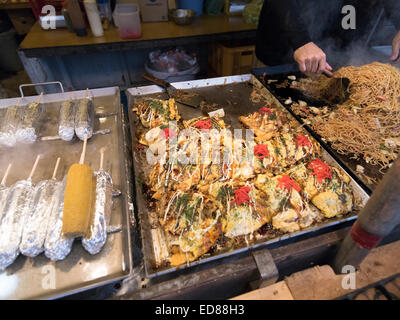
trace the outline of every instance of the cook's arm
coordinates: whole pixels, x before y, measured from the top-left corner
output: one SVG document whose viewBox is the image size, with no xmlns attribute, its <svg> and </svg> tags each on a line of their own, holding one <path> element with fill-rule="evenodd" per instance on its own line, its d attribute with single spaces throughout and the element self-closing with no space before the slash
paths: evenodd
<svg viewBox="0 0 400 320">
<path fill-rule="evenodd" d="M 298 63 L 299 68 L 302 72 L 321 73 L 325 70 L 331 71 L 332 69 L 326 61 L 326 55 L 317 45 L 313 43 L 309 35 L 306 24 L 301 18 L 302 9 L 297 0 L 270 0 L 270 5 L 275 14 L 278 15 L 284 35 L 286 36 L 294 51 L 294 60 Z"/>
<path fill-rule="evenodd" d="M 382 0 L 384 8 L 388 16 L 391 20 L 395 26 L 397 30 L 399 30 L 397 34 L 394 38 L 392 44 L 392 56 L 389 58 L 394 61 L 400 59 L 400 1 L 398 0 Z"/>
</svg>

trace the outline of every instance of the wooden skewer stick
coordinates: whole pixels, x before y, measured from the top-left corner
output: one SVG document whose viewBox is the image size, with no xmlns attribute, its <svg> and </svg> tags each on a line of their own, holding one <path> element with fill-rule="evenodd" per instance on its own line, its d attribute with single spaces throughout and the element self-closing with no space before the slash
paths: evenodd
<svg viewBox="0 0 400 320">
<path fill-rule="evenodd" d="M 36 170 L 38 163 L 41 157 L 41 155 L 38 155 L 35 161 L 34 165 L 30 174 L 28 178 L 28 180 L 32 180 L 31 179 L 33 175 Z"/>
<path fill-rule="evenodd" d="M 22 99 L 20 98 L 19 98 L 17 103 L 17 107 L 19 107 L 20 104 Z"/>
<path fill-rule="evenodd" d="M 4 186 L 5 186 L 7 178 L 9 174 L 10 170 L 12 166 L 12 164 L 11 162 L 8 166 L 3 178 L 1 182 L 1 185 Z"/>
<path fill-rule="evenodd" d="M 52 179 L 55 180 L 56 178 L 57 171 L 59 166 L 60 160 L 62 158 L 58 157 L 57 159 L 55 168 L 53 174 Z"/>
<path fill-rule="evenodd" d="M 37 103 L 39 104 L 42 98 L 43 94 L 43 93 L 42 91 L 38 99 Z"/>
<path fill-rule="evenodd" d="M 87 87 L 86 92 L 86 98 L 88 98 L 88 91 L 89 89 Z"/>
<path fill-rule="evenodd" d="M 100 169 L 103 169 L 104 159 L 104 154 L 106 150 L 105 146 L 104 148 L 103 146 L 100 150 Z"/>
<path fill-rule="evenodd" d="M 80 162 L 78 163 L 83 164 L 84 164 L 85 157 L 87 144 L 87 135 L 86 133 L 84 137 L 84 141 L 83 150 L 80 158 Z"/>
</svg>

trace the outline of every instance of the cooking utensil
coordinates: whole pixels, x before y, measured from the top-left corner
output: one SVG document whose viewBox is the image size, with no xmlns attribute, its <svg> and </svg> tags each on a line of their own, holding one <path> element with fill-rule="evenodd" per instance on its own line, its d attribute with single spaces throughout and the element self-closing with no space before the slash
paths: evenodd
<svg viewBox="0 0 400 320">
<path fill-rule="evenodd" d="M 178 90 L 169 83 L 164 80 L 160 79 L 148 74 L 144 74 L 142 77 L 149 81 L 164 88 L 168 94 L 170 98 L 174 98 L 178 104 L 181 104 L 193 108 L 199 108 L 201 103 L 206 101 L 205 98 L 200 95 L 192 93 L 189 94 L 182 90 Z"/>
<path fill-rule="evenodd" d="M 331 105 L 341 104 L 345 102 L 348 98 L 349 94 L 347 90 L 351 81 L 347 78 L 343 78 L 335 77 L 333 73 L 327 70 L 323 70 L 323 75 L 318 75 L 311 73 L 306 73 L 307 77 L 312 79 L 320 88 L 319 93 L 317 98 L 313 92 L 308 92 L 308 90 L 304 90 L 296 86 L 291 86 L 291 89 L 300 92 L 309 99 L 311 103 L 315 103 L 316 108 L 320 106 L 315 100 L 316 99 L 324 104 Z"/>
<path fill-rule="evenodd" d="M 345 102 L 348 98 L 349 96 L 348 88 L 350 84 L 350 80 L 347 78 L 339 78 L 331 77 L 326 88 L 322 97 L 322 98 L 328 102 L 336 104 L 341 104 Z"/>
<path fill-rule="evenodd" d="M 333 76 L 335 75 L 331 72 L 327 70 L 323 70 L 322 73 L 328 77 L 331 78 L 335 77 Z"/>
<path fill-rule="evenodd" d="M 194 10 L 186 9 L 174 9 L 176 10 L 171 10 L 170 15 L 171 19 L 178 25 L 188 25 L 192 23 L 194 21 L 196 13 Z"/>
</svg>

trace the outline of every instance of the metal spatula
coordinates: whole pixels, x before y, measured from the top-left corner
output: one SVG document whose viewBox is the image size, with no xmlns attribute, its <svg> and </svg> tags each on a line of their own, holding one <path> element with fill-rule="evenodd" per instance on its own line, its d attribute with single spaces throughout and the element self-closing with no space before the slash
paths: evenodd
<svg viewBox="0 0 400 320">
<path fill-rule="evenodd" d="M 164 80 L 160 79 L 148 74 L 144 74 L 142 77 L 149 81 L 164 88 L 168 94 L 170 98 L 175 98 L 176 102 L 189 107 L 194 108 L 199 108 L 201 103 L 206 101 L 204 97 L 198 94 L 185 92 L 184 90 L 174 88 L 169 82 L 167 82 Z"/>
<path fill-rule="evenodd" d="M 315 79 L 315 81 L 323 81 L 324 85 L 323 90 L 318 98 L 318 99 L 325 103 L 330 104 L 342 104 L 348 99 L 349 95 L 348 88 L 350 84 L 350 80 L 348 78 L 344 78 L 334 77 L 334 74 L 324 69 L 323 73 L 327 78 L 315 76 L 314 74 L 306 74 L 311 78 Z M 311 94 L 300 89 L 296 88 L 298 90 L 302 92 L 306 96 L 310 98 L 315 98 Z"/>
</svg>

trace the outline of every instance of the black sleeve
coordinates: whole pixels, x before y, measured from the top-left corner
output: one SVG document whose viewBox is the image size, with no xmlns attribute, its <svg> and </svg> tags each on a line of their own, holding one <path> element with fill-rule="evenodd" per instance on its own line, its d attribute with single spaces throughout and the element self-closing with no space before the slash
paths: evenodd
<svg viewBox="0 0 400 320">
<path fill-rule="evenodd" d="M 269 0 L 269 6 L 272 14 L 276 15 L 279 18 L 280 24 L 283 34 L 279 35 L 287 38 L 288 42 L 294 50 L 312 41 L 310 37 L 305 22 L 301 18 L 301 9 L 297 0 Z"/>
<path fill-rule="evenodd" d="M 387 15 L 398 30 L 400 30 L 400 0 L 382 0 L 385 11 Z"/>
</svg>

